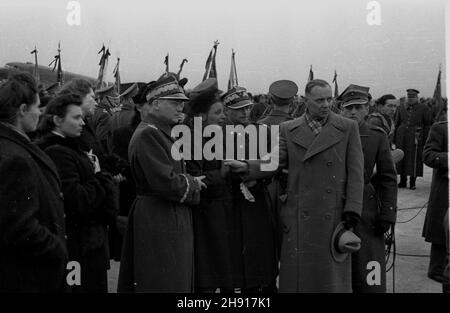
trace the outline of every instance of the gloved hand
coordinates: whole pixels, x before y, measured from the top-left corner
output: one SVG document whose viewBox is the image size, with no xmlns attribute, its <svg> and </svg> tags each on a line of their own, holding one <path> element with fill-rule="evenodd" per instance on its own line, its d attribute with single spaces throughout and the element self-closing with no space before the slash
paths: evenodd
<svg viewBox="0 0 450 313">
<path fill-rule="evenodd" d="M 380 219 L 375 222 L 375 230 L 374 230 L 376 234 L 381 235 L 385 233 L 389 230 L 392 225 L 392 223 L 388 221 L 382 220 Z"/>
<path fill-rule="evenodd" d="M 349 211 L 345 212 L 343 212 L 342 216 L 342 220 L 344 223 L 344 227 L 348 230 L 353 229 L 358 223 L 360 219 L 360 217 L 357 213 Z"/>
</svg>

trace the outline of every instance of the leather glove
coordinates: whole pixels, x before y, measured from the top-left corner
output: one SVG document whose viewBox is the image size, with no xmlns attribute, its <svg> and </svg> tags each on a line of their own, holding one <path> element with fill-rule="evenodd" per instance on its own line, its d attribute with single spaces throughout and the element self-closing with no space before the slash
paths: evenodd
<svg viewBox="0 0 450 313">
<path fill-rule="evenodd" d="M 360 216 L 356 213 L 349 211 L 348 212 L 344 212 L 342 215 L 342 220 L 344 223 L 344 227 L 348 230 L 355 228 L 358 223 L 360 219 Z"/>
</svg>

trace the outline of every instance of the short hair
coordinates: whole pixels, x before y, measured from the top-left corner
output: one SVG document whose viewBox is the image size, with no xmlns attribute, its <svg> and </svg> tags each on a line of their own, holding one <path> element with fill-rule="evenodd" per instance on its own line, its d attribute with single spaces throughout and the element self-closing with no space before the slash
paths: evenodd
<svg viewBox="0 0 450 313">
<path fill-rule="evenodd" d="M 387 100 L 394 100 L 397 98 L 394 95 L 390 94 L 386 94 L 382 96 L 377 100 L 377 104 L 380 105 L 384 106 L 385 105 Z"/>
<path fill-rule="evenodd" d="M 89 94 L 93 87 L 89 81 L 85 79 L 79 78 L 75 78 L 70 81 L 64 85 L 63 85 L 62 89 L 58 92 L 58 95 L 71 94 L 79 95 L 83 98 L 88 94 Z"/>
<path fill-rule="evenodd" d="M 317 86 L 322 87 L 329 87 L 331 88 L 330 84 L 324 80 L 320 79 L 315 79 L 310 81 L 306 84 L 305 91 L 305 95 L 310 94 L 312 89 Z"/>
<path fill-rule="evenodd" d="M 56 116 L 61 118 L 65 117 L 67 113 L 67 109 L 70 105 L 81 106 L 83 100 L 82 96 L 74 94 L 63 94 L 57 96 L 51 100 L 47 106 L 44 114 L 38 125 L 38 129 L 41 134 L 44 135 L 52 131 L 56 126 L 53 121 L 53 117 Z"/>
<path fill-rule="evenodd" d="M 17 118 L 19 109 L 22 104 L 26 104 L 28 106 L 32 105 L 38 99 L 38 90 L 36 82 L 34 78 L 31 74 L 24 72 L 17 72 L 8 78 L 8 80 L 0 85 L 0 121 L 5 122 L 10 124 L 14 124 Z"/>
</svg>

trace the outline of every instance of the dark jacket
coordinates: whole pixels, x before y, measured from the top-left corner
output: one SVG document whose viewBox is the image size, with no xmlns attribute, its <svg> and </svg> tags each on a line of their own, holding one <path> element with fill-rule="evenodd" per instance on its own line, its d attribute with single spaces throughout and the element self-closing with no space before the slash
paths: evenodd
<svg viewBox="0 0 450 313">
<path fill-rule="evenodd" d="M 195 251 L 195 288 L 207 288 L 211 289 L 228 287 L 226 288 L 240 287 L 242 284 L 242 274 L 241 251 L 234 245 L 232 240 L 235 235 L 236 229 L 236 223 L 233 219 L 233 213 L 231 187 L 231 183 L 229 175 L 224 173 L 223 168 L 223 161 L 219 160 L 210 160 L 203 159 L 186 161 L 187 171 L 193 176 L 198 176 L 205 175 L 206 177 L 204 181 L 208 188 L 201 191 L 199 205 L 193 207 L 193 216 Z M 191 130 L 193 135 L 193 129 L 191 124 Z M 196 147 L 203 150 L 203 147 Z M 205 142 L 210 138 L 205 138 Z"/>
<path fill-rule="evenodd" d="M 384 221 L 393 224 L 396 220 L 397 184 L 397 177 L 394 164 L 391 156 L 390 149 L 387 137 L 381 128 L 369 125 L 365 122 L 362 122 L 359 127 L 360 137 L 364 155 L 364 189 L 363 208 L 360 221 L 355 228 L 355 233 L 362 239 L 361 248 L 358 252 L 352 254 L 352 284 L 353 292 L 358 293 L 363 293 L 386 292 L 386 285 L 385 246 L 384 231 L 379 228 L 379 222 Z M 372 268 L 368 271 L 367 267 L 370 261 L 376 261 L 380 265 L 381 285 L 368 285 L 367 280 L 367 276 Z M 376 165 L 376 172 L 374 175 L 374 169 Z"/>
<path fill-rule="evenodd" d="M 75 288 L 74 291 L 87 292 L 107 292 L 106 270 L 109 264 L 107 251 L 106 226 L 115 222 L 115 216 L 117 212 L 116 196 L 117 192 L 111 177 L 103 173 L 94 174 L 94 168 L 86 152 L 80 149 L 76 140 L 52 134 L 47 134 L 37 143 L 50 157 L 55 163 L 61 178 L 64 197 L 64 208 L 66 215 L 66 222 L 68 249 L 70 258 L 79 262 L 83 270 L 82 275 L 82 282 L 80 288 Z"/>
<path fill-rule="evenodd" d="M 397 113 L 396 122 L 396 128 L 394 137 L 394 141 L 396 148 L 401 149 L 404 153 L 404 157 L 397 165 L 397 171 L 398 175 L 421 177 L 423 176 L 423 161 L 422 157 L 424 144 L 427 137 L 429 129 L 432 123 L 431 113 L 428 107 L 422 103 L 418 103 L 410 107 L 405 103 L 400 105 Z"/>
<path fill-rule="evenodd" d="M 63 201 L 59 177 L 55 166 L 48 156 L 21 134 L 7 126 L 0 124 L 0 251 L 0 292 L 55 292 L 64 291 L 67 286 L 65 280 L 65 271 L 68 259 L 65 238 L 65 234 Z"/>
<path fill-rule="evenodd" d="M 434 244 L 445 245 L 445 233 L 442 221 L 449 206 L 448 151 L 448 122 L 436 122 L 432 127 L 424 149 L 424 161 L 426 165 L 433 168 L 433 175 L 427 211 L 424 224 L 423 235 L 426 241 Z"/>
<path fill-rule="evenodd" d="M 289 115 L 289 114 L 282 111 L 277 110 L 273 110 L 270 114 L 263 118 L 258 121 L 258 123 L 264 124 L 269 126 L 274 125 L 279 125 L 283 122 L 294 119 Z"/>
<path fill-rule="evenodd" d="M 171 136 L 171 128 L 152 114 L 147 121 L 141 122 L 134 133 L 129 146 L 129 157 L 132 174 L 136 182 L 137 197 L 130 211 L 122 253 L 118 285 L 118 292 L 193 292 L 194 247 L 192 219 L 190 204 L 199 204 L 199 187 L 191 175 L 186 173 L 184 161 L 175 159 L 171 152 L 175 140 Z"/>
</svg>

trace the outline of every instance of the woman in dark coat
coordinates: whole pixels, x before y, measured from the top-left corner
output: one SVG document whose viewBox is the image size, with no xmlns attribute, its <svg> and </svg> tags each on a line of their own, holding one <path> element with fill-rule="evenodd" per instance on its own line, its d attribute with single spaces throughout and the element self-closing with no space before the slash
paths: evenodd
<svg viewBox="0 0 450 313">
<path fill-rule="evenodd" d="M 195 260 L 195 291 L 200 292 L 213 292 L 218 288 L 223 292 L 233 292 L 234 287 L 240 287 L 242 279 L 242 264 L 240 264 L 240 251 L 232 245 L 232 209 L 231 180 L 225 169 L 221 160 L 206 160 L 204 155 L 201 160 L 193 160 L 187 161 L 187 172 L 194 176 L 206 175 L 205 182 L 208 188 L 201 191 L 199 205 L 193 208 Z M 221 128 L 225 118 L 223 105 L 218 95 L 217 80 L 212 78 L 205 81 L 192 90 L 189 105 L 190 110 L 186 124 L 190 127 L 192 140 L 196 135 L 202 135 L 193 129 L 201 120 L 202 128 L 198 130 L 202 132 L 206 126 Z M 203 146 L 193 146 L 193 150 L 198 149 L 203 152 Z M 204 143 L 210 138 L 204 138 Z M 191 155 L 194 156 L 194 150 Z"/>
<path fill-rule="evenodd" d="M 0 86 L 0 252 L 0 292 L 60 292 L 66 290 L 65 271 L 68 259 L 65 239 L 64 214 L 60 180 L 54 164 L 46 154 L 30 141 L 26 133 L 35 131 L 40 113 L 36 83 L 30 74 L 21 73 L 13 76 Z"/>
<path fill-rule="evenodd" d="M 110 175 L 100 171 L 98 163 L 93 158 L 80 148 L 79 143 L 76 138 L 80 136 L 84 123 L 82 119 L 82 112 L 80 107 L 82 102 L 80 97 L 68 94 L 56 97 L 48 106 L 45 119 L 41 125 L 43 136 L 38 144 L 50 157 L 55 163 L 62 181 L 66 218 L 67 240 L 70 260 L 79 262 L 81 267 L 81 285 L 72 287 L 74 292 L 107 292 L 107 267 L 109 263 L 107 251 L 107 237 L 106 228 L 108 224 L 114 223 L 117 206 L 114 197 L 116 192 L 114 184 Z"/>
<path fill-rule="evenodd" d="M 447 252 L 446 249 L 446 236 L 443 224 L 444 217 L 449 206 L 448 154 L 448 125 L 447 121 L 442 121 L 434 124 L 431 128 L 429 136 L 426 142 L 423 155 L 425 164 L 433 169 L 433 175 L 430 194 L 427 211 L 422 234 L 426 242 L 431 242 L 430 262 L 428 272 L 428 277 L 438 282 L 442 283 L 443 279 L 443 273 L 446 263 Z"/>
</svg>

